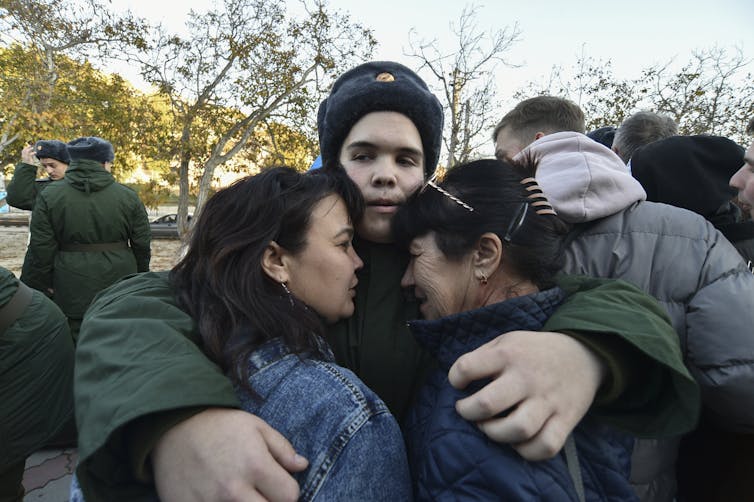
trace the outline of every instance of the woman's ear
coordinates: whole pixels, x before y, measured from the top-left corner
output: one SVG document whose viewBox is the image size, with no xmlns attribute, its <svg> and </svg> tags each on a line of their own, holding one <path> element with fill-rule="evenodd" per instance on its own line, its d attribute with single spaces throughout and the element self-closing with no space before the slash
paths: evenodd
<svg viewBox="0 0 754 502">
<path fill-rule="evenodd" d="M 499 267 L 502 259 L 503 251 L 503 246 L 499 237 L 495 233 L 489 232 L 485 232 L 479 239 L 474 253 L 473 262 L 474 267 L 485 277 L 491 277 Z"/>
<path fill-rule="evenodd" d="M 289 278 L 288 269 L 284 258 L 287 253 L 284 248 L 278 245 L 275 241 L 271 241 L 268 245 L 263 254 L 261 262 L 262 269 L 270 279 L 278 283 L 283 283 L 288 282 Z"/>
</svg>

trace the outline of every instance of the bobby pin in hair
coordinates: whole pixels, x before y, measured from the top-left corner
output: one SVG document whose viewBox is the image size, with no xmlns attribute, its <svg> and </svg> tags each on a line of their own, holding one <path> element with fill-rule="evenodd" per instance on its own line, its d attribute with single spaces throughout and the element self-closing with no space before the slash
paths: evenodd
<svg viewBox="0 0 754 502">
<path fill-rule="evenodd" d="M 529 204 L 528 202 L 523 202 L 519 207 L 516 216 L 512 219 L 504 236 L 503 241 L 509 244 L 518 230 L 522 227 L 527 215 Z"/>
<path fill-rule="evenodd" d="M 474 211 L 473 207 L 464 202 L 457 197 L 448 192 L 436 184 L 431 180 L 426 183 L 425 187 L 429 186 L 435 189 L 441 193 L 469 211 L 472 212 Z"/>
</svg>

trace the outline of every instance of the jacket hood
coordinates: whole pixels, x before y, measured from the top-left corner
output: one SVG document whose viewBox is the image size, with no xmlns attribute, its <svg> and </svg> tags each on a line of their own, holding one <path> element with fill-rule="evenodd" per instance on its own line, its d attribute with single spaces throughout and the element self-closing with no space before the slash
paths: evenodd
<svg viewBox="0 0 754 502">
<path fill-rule="evenodd" d="M 632 176 L 624 163 L 612 150 L 582 134 L 574 132 L 560 132 L 545 136 L 534 142 L 517 155 L 516 159 L 528 156 L 537 163 L 536 178 L 543 191 L 560 217 L 570 223 L 578 223 L 596 220 L 616 213 L 623 210 L 638 201 L 646 200 L 646 194 L 640 183 Z"/>
<path fill-rule="evenodd" d="M 114 183 L 114 178 L 111 173 L 105 170 L 102 163 L 96 161 L 80 159 L 72 160 L 63 180 L 76 189 L 83 192 L 88 193 L 99 191 Z"/>
</svg>

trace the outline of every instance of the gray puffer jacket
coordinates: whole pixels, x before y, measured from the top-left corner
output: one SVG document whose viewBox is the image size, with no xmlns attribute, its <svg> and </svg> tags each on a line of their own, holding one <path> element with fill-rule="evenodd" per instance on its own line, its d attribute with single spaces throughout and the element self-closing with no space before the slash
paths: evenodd
<svg viewBox="0 0 754 502">
<path fill-rule="evenodd" d="M 561 132 L 541 137 L 521 153 L 537 160 L 536 178 L 555 209 L 562 218 L 575 225 L 578 233 L 567 249 L 565 272 L 628 280 L 653 296 L 665 307 L 679 336 L 685 363 L 700 385 L 705 413 L 727 430 L 754 433 L 754 277 L 737 251 L 714 226 L 695 213 L 664 204 L 647 202 L 643 188 L 630 174 L 618 156 L 602 145 L 579 133 Z M 670 501 L 676 491 L 674 469 L 678 442 L 677 438 L 664 441 L 639 441 L 633 455 L 632 481 L 643 501 Z"/>
</svg>

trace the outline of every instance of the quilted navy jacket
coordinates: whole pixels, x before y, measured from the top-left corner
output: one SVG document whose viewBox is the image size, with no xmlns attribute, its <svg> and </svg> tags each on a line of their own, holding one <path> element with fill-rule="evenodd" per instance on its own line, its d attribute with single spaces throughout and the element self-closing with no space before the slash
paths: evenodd
<svg viewBox="0 0 754 502">
<path fill-rule="evenodd" d="M 419 342 L 436 356 L 440 367 L 428 380 L 408 418 L 404 433 L 406 437 L 416 500 L 464 500 L 577 501 L 578 497 L 562 452 L 553 459 L 537 462 L 526 461 L 510 446 L 492 442 L 473 424 L 460 417 L 454 407 L 456 401 L 471 394 L 478 386 L 456 391 L 448 382 L 447 372 L 457 358 L 506 332 L 514 330 L 540 330 L 547 319 L 566 296 L 560 288 L 549 290 L 431 321 L 412 321 L 409 326 Z M 637 500 L 629 482 L 630 460 L 633 438 L 592 421 L 588 415 L 574 431 L 586 501 L 616 501 Z"/>
</svg>

